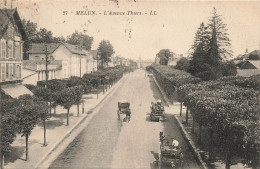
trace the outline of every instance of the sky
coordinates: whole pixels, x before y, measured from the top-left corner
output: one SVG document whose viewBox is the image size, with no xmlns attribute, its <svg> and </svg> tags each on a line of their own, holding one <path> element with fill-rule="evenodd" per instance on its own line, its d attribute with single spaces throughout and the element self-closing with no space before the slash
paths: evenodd
<svg viewBox="0 0 260 169">
<path fill-rule="evenodd" d="M 20 17 L 37 23 L 38 27 L 45 28 L 52 31 L 55 36 L 62 36 L 66 37 L 71 34 L 76 30 L 84 33 L 94 38 L 92 49 L 97 49 L 99 42 L 103 40 L 109 40 L 114 47 L 115 55 L 121 55 L 122 57 L 134 59 L 154 59 L 159 50 L 164 49 L 168 49 L 177 54 L 182 54 L 186 56 L 193 42 L 195 34 L 201 22 L 208 23 L 208 19 L 212 15 L 213 7 L 216 7 L 218 14 L 222 15 L 222 20 L 226 23 L 232 47 L 234 57 L 240 54 L 244 54 L 247 48 L 249 52 L 260 48 L 260 1 L 184 1 L 156 0 L 150 1 L 144 0 L 135 2 L 131 0 L 121 0 L 118 4 L 113 0 L 97 0 L 93 1 L 87 0 L 13 0 L 13 8 L 17 7 Z M 97 15 L 76 15 L 76 11 L 95 11 Z M 103 15 L 109 12 L 125 12 L 125 15 Z M 143 15 L 128 15 L 128 10 L 137 13 L 141 12 Z M 4 0 L 0 0 L 0 7 L 4 7 Z M 7 0 L 7 7 L 10 8 L 10 0 Z M 64 11 L 68 12 L 64 16 Z M 151 13 L 157 15 L 149 15 Z"/>
</svg>

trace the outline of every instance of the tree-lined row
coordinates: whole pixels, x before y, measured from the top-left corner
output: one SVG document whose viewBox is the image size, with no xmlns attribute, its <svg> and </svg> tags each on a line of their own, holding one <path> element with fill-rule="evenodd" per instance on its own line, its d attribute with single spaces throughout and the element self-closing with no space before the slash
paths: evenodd
<svg viewBox="0 0 260 169">
<path fill-rule="evenodd" d="M 178 99 L 181 102 L 180 115 L 182 110 L 182 102 L 187 106 L 186 117 L 186 123 L 188 123 L 188 112 L 190 111 L 193 117 L 193 126 L 192 130 L 194 131 L 194 123 L 199 124 L 199 136 L 198 142 L 201 142 L 201 135 L 202 126 L 207 129 L 209 138 L 209 160 L 214 160 L 215 156 L 213 149 L 220 150 L 217 152 L 226 152 L 226 168 L 230 168 L 231 162 L 231 158 L 238 155 L 246 160 L 243 162 L 255 168 L 259 165 L 259 156 L 260 136 L 259 132 L 260 126 L 259 120 L 260 114 L 260 76 L 244 77 L 239 77 L 231 76 L 225 77 L 212 81 L 201 81 L 185 72 L 173 69 L 174 68 L 168 66 L 152 65 L 146 69 L 152 72 L 168 96 L 173 94 L 176 88 L 177 89 Z"/>
<path fill-rule="evenodd" d="M 249 83 L 246 87 L 237 86 L 236 83 L 241 82 L 238 84 L 244 84 L 248 82 L 250 78 L 230 78 L 233 80 L 223 80 L 225 79 L 214 81 L 204 82 L 197 84 L 187 84 L 179 87 L 178 94 L 180 101 L 184 103 L 190 111 L 193 117 L 193 120 L 199 124 L 199 144 L 201 141 L 201 130 L 202 126 L 207 128 L 210 140 L 209 143 L 209 159 L 211 160 L 215 158 L 212 149 L 214 145 L 219 150 L 226 153 L 226 168 L 230 168 L 232 156 L 239 156 L 246 159 L 245 163 L 255 168 L 259 165 L 259 152 L 260 140 L 259 133 L 260 125 L 259 121 L 260 113 L 260 92 L 253 89 Z M 260 84 L 258 79 L 258 85 Z M 194 123 L 193 128 L 194 130 Z"/>
<path fill-rule="evenodd" d="M 174 69 L 172 67 L 161 65 L 152 64 L 152 65 L 147 67 L 146 70 L 153 72 L 154 76 L 161 86 L 167 95 L 168 96 L 172 96 L 174 93 L 178 88 L 180 86 L 187 83 L 197 83 L 201 81 L 199 78 L 194 77 L 188 73 L 184 71 L 180 70 Z"/>
<path fill-rule="evenodd" d="M 58 105 L 63 107 L 63 108 L 67 109 L 67 125 L 69 125 L 69 113 L 70 109 L 73 105 L 77 105 L 77 114 L 79 117 L 79 105 L 84 102 L 82 99 L 82 95 L 90 92 L 92 88 L 97 88 L 101 85 L 107 84 L 112 85 L 116 81 L 120 79 L 130 68 L 120 66 L 116 66 L 118 67 L 109 68 L 89 74 L 85 74 L 82 78 L 76 77 L 72 77 L 68 79 L 63 80 L 55 79 L 47 81 L 47 83 L 44 81 L 39 82 L 38 86 L 28 85 L 26 86 L 33 92 L 34 96 L 26 95 L 20 96 L 17 100 L 6 96 L 5 99 L 1 99 L 1 127 L 0 125 L 1 133 L 1 161 L 3 166 L 3 158 L 5 154 L 11 151 L 10 146 L 14 140 L 17 133 L 21 133 L 25 137 L 26 145 L 26 160 L 28 157 L 28 139 L 30 134 L 33 129 L 38 123 L 42 123 L 44 131 L 44 137 L 43 144 L 46 145 L 46 132 L 45 121 L 50 117 L 52 108 L 54 108 L 54 113 L 56 113 L 56 108 Z"/>
</svg>

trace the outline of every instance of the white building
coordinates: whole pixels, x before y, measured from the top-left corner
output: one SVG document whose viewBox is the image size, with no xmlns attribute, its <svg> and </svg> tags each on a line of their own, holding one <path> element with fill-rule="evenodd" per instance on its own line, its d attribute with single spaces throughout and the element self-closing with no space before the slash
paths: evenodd
<svg viewBox="0 0 260 169">
<path fill-rule="evenodd" d="M 36 83 L 41 80 L 45 80 L 45 72 L 46 68 L 45 64 L 46 53 L 49 61 L 48 68 L 49 73 L 48 78 L 49 80 L 53 78 L 58 79 L 63 79 L 68 78 L 72 76 L 76 76 L 81 77 L 87 72 L 87 57 L 88 53 L 77 46 L 66 43 L 50 43 L 46 44 L 42 43 L 33 43 L 28 51 L 29 57 L 28 65 L 25 65 L 23 71 L 27 72 L 30 71 L 35 71 L 30 73 L 35 74 L 37 71 L 37 78 L 32 77 L 28 75 L 27 77 L 25 74 L 23 78 L 25 83 L 35 84 Z M 29 69 L 30 65 L 34 67 L 33 69 Z M 30 82 L 28 78 L 34 81 L 34 82 Z"/>
<path fill-rule="evenodd" d="M 92 50 L 88 51 L 83 51 L 87 53 L 86 60 L 86 73 L 90 73 L 96 71 L 97 71 L 97 56 L 98 58 L 97 54 L 97 50 Z"/>
</svg>

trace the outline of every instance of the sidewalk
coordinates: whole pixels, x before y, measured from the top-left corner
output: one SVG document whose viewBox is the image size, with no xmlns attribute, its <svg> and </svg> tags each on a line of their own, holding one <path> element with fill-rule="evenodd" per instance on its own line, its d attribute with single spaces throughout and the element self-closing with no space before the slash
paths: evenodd
<svg viewBox="0 0 260 169">
<path fill-rule="evenodd" d="M 29 159 L 25 162 L 25 137 L 21 137 L 21 135 L 17 135 L 12 145 L 12 150 L 10 154 L 5 157 L 5 164 L 4 169 L 19 169 L 24 168 L 29 169 L 39 167 L 39 163 L 43 162 L 48 155 L 52 153 L 52 151 L 56 149 L 57 146 L 67 138 L 67 135 L 71 135 L 72 131 L 76 128 L 84 121 L 90 117 L 95 108 L 105 99 L 107 95 L 109 95 L 112 91 L 116 89 L 122 81 L 127 75 L 126 75 L 104 93 L 100 91 L 98 100 L 97 98 L 97 94 L 91 94 L 83 95 L 84 101 L 84 114 L 82 114 L 82 105 L 80 105 L 80 113 L 78 118 L 77 115 L 77 106 L 74 106 L 70 109 L 69 126 L 66 125 L 66 116 L 67 110 L 61 107 L 57 107 L 55 116 L 52 109 L 52 117 L 46 121 L 46 136 L 47 144 L 45 147 L 43 144 L 43 127 L 41 123 L 36 126 L 29 137 L 29 143 L 28 141 L 29 146 L 28 155 Z"/>
<path fill-rule="evenodd" d="M 153 78 L 161 93 L 167 104 L 167 106 L 165 106 L 165 112 L 168 114 L 172 114 L 173 116 L 177 121 L 181 132 L 185 140 L 188 144 L 189 147 L 195 156 L 198 164 L 199 164 L 202 169 L 207 169 L 206 163 L 203 161 L 200 155 L 199 150 L 195 145 L 194 143 L 187 132 L 183 124 L 184 121 L 179 119 L 186 116 L 186 108 L 183 104 L 182 107 L 182 116 L 180 116 L 180 103 L 178 102 L 174 102 L 172 103 L 168 98 L 165 93 L 162 89 L 160 85 L 157 81 L 155 77 L 153 75 Z"/>
</svg>

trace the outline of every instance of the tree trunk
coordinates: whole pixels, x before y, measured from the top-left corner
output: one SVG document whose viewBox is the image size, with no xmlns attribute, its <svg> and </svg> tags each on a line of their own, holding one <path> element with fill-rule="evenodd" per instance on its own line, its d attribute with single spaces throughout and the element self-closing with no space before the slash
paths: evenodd
<svg viewBox="0 0 260 169">
<path fill-rule="evenodd" d="M 50 104 L 50 108 L 49 106 L 50 110 L 50 115 L 51 117 L 51 112 L 52 108 L 51 110 L 52 105 L 51 107 L 51 102 L 49 102 Z"/>
<path fill-rule="evenodd" d="M 82 114 L 84 114 L 84 101 L 83 99 L 82 108 Z"/>
<path fill-rule="evenodd" d="M 186 109 L 186 124 L 188 127 L 188 106 Z"/>
<path fill-rule="evenodd" d="M 44 146 L 46 146 L 46 124 L 45 123 L 46 119 L 44 118 L 43 122 L 44 132 Z"/>
<path fill-rule="evenodd" d="M 193 116 L 192 121 L 192 133 L 194 133 L 195 125 L 195 120 Z"/>
<path fill-rule="evenodd" d="M 103 86 L 103 95 L 104 93 L 104 89 L 105 91 L 104 86 L 104 82 L 102 86 Z"/>
<path fill-rule="evenodd" d="M 54 108 L 54 114 L 56 114 L 56 105 Z"/>
<path fill-rule="evenodd" d="M 209 151 L 208 149 L 209 153 L 209 160 L 211 163 L 214 159 L 213 148 L 213 136 L 214 134 L 212 129 L 208 129 L 208 133 L 210 141 L 209 139 Z"/>
<path fill-rule="evenodd" d="M 4 154 L 1 154 L 1 169 L 4 169 Z"/>
<path fill-rule="evenodd" d="M 230 150 L 227 150 L 226 155 L 226 163 L 225 167 L 226 169 L 230 169 L 231 165 L 231 157 Z"/>
<path fill-rule="evenodd" d="M 77 105 L 77 115 L 79 118 L 79 102 Z"/>
<path fill-rule="evenodd" d="M 181 101 L 180 108 L 180 116 L 182 116 L 182 103 Z"/>
<path fill-rule="evenodd" d="M 27 134 L 25 134 L 26 148 L 26 159 L 25 159 L 27 162 L 28 158 L 28 139 L 29 135 Z"/>
<path fill-rule="evenodd" d="M 199 133 L 198 144 L 201 145 L 201 141 L 202 129 L 202 125 L 200 121 L 199 123 Z"/>
<path fill-rule="evenodd" d="M 70 108 L 68 108 L 67 111 L 67 127 L 69 124 L 69 114 Z"/>
</svg>

